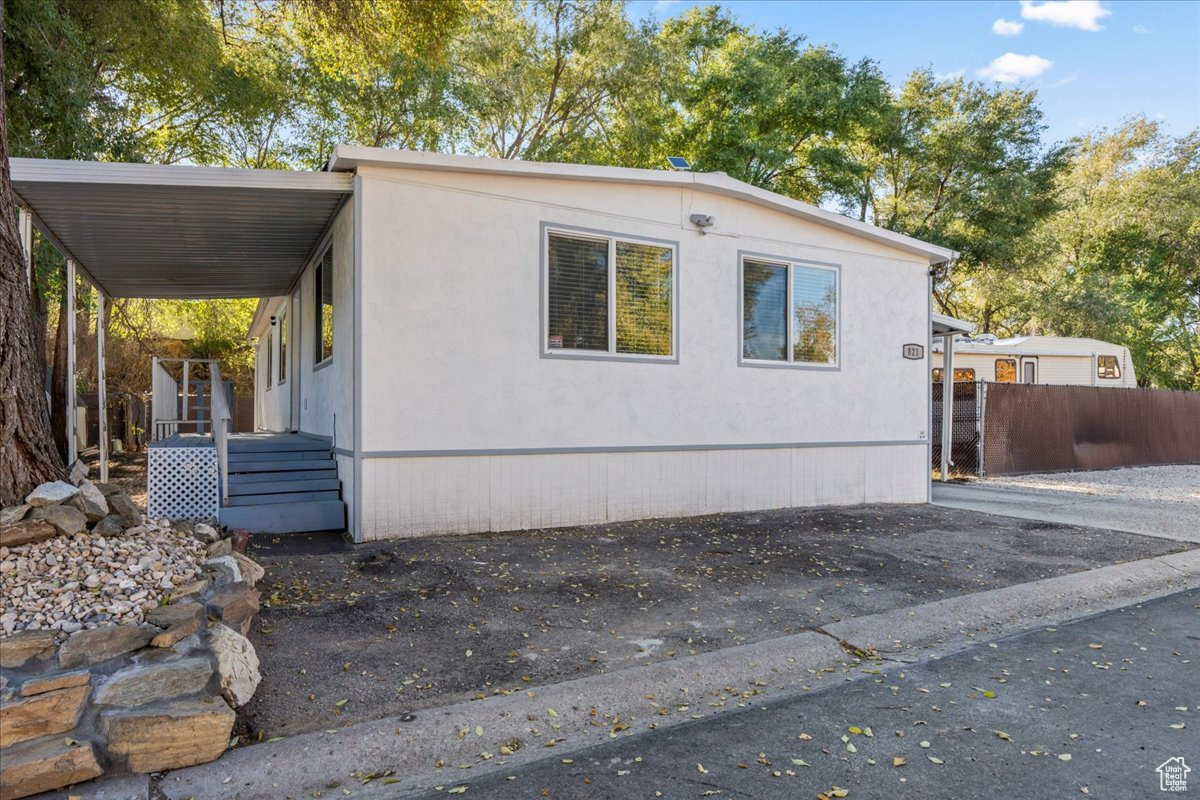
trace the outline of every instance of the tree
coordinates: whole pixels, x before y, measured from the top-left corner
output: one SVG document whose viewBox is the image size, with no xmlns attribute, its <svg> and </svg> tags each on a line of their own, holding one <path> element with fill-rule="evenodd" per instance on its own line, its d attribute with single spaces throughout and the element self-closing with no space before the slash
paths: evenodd
<svg viewBox="0 0 1200 800">
<path fill-rule="evenodd" d="M 1031 327 L 1047 333 L 1113 340 L 1129 346 L 1138 369 L 1139 384 L 1200 390 L 1200 130 L 1171 141 L 1156 123 L 1136 117 L 1114 131 L 1101 131 L 1079 138 L 1069 168 L 1059 176 L 1053 189 L 1062 210 L 1045 220 L 1029 239 L 1037 257 L 1026 293 L 1031 310 Z"/>
<path fill-rule="evenodd" d="M 940 80 L 927 69 L 913 73 L 895 98 L 895 108 L 881 117 L 886 127 L 871 133 L 879 150 L 864 160 L 874 171 L 844 202 L 878 225 L 953 248 L 963 255 L 952 271 L 943 267 L 935 276 L 935 298 L 941 310 L 956 316 L 974 319 L 983 333 L 1002 328 L 1019 329 L 1025 322 L 1005 300 L 1013 294 L 1007 288 L 1020 266 L 1024 237 L 1056 207 L 1051 186 L 1066 157 L 1062 148 L 1043 148 L 1040 137 L 1044 128 L 1035 93 L 1014 89 L 994 89 L 959 78 Z"/>
<path fill-rule="evenodd" d="M 31 305 L 31 293 L 17 224 L 10 177 L 6 102 L 0 97 L 0 288 L 0 448 L 0 505 L 15 504 L 39 483 L 63 477 L 64 468 L 50 435 L 49 411 L 42 385 L 44 359 Z M 0 41 L 0 82 L 4 81 L 3 41 Z M 6 20 L 6 2 L 0 0 L 0 24 Z"/>
</svg>

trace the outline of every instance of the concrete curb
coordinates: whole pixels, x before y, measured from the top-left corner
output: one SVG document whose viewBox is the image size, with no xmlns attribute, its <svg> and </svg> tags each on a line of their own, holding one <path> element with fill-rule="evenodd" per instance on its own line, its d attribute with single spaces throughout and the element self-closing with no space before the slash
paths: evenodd
<svg viewBox="0 0 1200 800">
<path fill-rule="evenodd" d="M 905 652 L 944 643 L 957 636 L 972 639 L 994 637 L 1040 625 L 1063 622 L 1200 586 L 1200 549 L 1196 549 L 962 596 L 839 622 L 825 627 L 825 631 L 862 649 L 873 649 L 883 653 Z"/>
<path fill-rule="evenodd" d="M 812 685 L 821 673 L 832 671 L 846 662 L 847 655 L 833 638 L 819 633 L 803 633 L 669 662 L 662 662 L 556 684 L 510 695 L 456 704 L 419 713 L 409 724 L 387 719 L 357 725 L 334 734 L 310 733 L 279 742 L 231 751 L 216 762 L 169 773 L 158 786 L 170 800 L 215 796 L 215 788 L 223 800 L 271 800 L 312 797 L 314 792 L 342 797 L 344 787 L 356 797 L 392 796 L 406 789 L 438 783 L 450 787 L 468 782 L 474 774 L 458 765 L 471 764 L 476 774 L 505 766 L 514 767 L 549 756 L 564 756 L 617 736 L 670 727 L 714 712 L 713 703 L 736 707 L 744 692 L 758 695 L 760 686 L 775 690 Z M 500 748 L 515 739 L 523 744 L 512 756 L 500 756 Z M 366 775 L 390 770 L 397 774 L 362 784 Z M 495 754 L 495 759 L 482 760 L 482 752 Z"/>
<path fill-rule="evenodd" d="M 885 653 L 912 653 L 928 648 L 954 648 L 1040 625 L 1058 623 L 1200 586 L 1200 549 L 978 593 L 839 622 L 820 632 L 808 632 L 678 660 L 636 667 L 517 693 L 423 711 L 410 723 L 388 718 L 329 733 L 314 733 L 228 752 L 218 762 L 168 773 L 157 786 L 169 800 L 216 797 L 232 800 L 273 800 L 319 796 L 396 797 L 414 788 L 464 785 L 481 774 L 550 757 L 564 757 L 612 738 L 665 728 L 752 702 L 759 692 L 777 695 L 813 686 L 850 661 L 837 639 Z M 501 745 L 519 738 L 523 746 L 509 757 L 500 754 Z M 617 720 L 628 728 L 613 729 Z"/>
</svg>

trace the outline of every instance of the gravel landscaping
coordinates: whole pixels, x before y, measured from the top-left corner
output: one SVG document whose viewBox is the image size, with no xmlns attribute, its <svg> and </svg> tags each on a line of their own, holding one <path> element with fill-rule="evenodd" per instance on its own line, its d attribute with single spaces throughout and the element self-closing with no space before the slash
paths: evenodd
<svg viewBox="0 0 1200 800">
<path fill-rule="evenodd" d="M 990 478 L 984 483 L 1030 489 L 1059 491 L 1126 499 L 1200 505 L 1200 465 L 1167 465 L 1078 472 L 1039 474 Z"/>
</svg>

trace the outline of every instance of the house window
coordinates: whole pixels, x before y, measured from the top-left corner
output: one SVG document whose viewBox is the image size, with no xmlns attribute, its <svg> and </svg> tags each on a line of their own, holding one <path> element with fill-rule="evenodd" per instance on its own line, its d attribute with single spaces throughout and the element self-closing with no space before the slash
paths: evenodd
<svg viewBox="0 0 1200 800">
<path fill-rule="evenodd" d="M 789 363 L 801 366 L 837 367 L 838 363 L 839 288 L 837 268 L 746 258 L 742 262 L 742 359 L 750 361 Z"/>
<path fill-rule="evenodd" d="M 273 374 L 273 345 L 274 329 L 273 327 L 268 330 L 264 345 L 265 353 L 265 363 L 266 389 L 270 390 L 273 384 L 274 375 Z"/>
<path fill-rule="evenodd" d="M 1109 379 L 1119 379 L 1121 375 L 1118 357 L 1110 355 L 1099 355 L 1097 358 L 1097 374 L 1098 378 Z"/>
<path fill-rule="evenodd" d="M 315 343 L 314 364 L 320 364 L 333 356 L 333 274 L 334 266 L 332 248 L 330 246 L 325 252 L 315 271 L 314 291 L 315 297 Z"/>
<path fill-rule="evenodd" d="M 643 358 L 667 358 L 674 355 L 675 312 L 674 297 L 676 251 L 674 245 L 620 238 L 548 232 L 546 244 L 545 352 L 549 354 L 600 355 L 605 354 Z"/>
<path fill-rule="evenodd" d="M 287 316 L 286 312 L 279 316 L 278 320 L 279 336 L 279 360 L 278 383 L 280 385 L 286 384 L 287 376 L 288 363 L 287 356 L 287 341 L 288 333 Z"/>
<path fill-rule="evenodd" d="M 976 378 L 975 368 L 956 368 L 953 370 L 955 382 L 974 382 Z M 932 373 L 932 379 L 934 383 L 941 383 L 944 375 L 944 368 L 933 368 Z"/>
<path fill-rule="evenodd" d="M 1015 359 L 996 359 L 995 364 L 995 382 L 1002 383 L 1017 383 L 1017 367 Z"/>
</svg>

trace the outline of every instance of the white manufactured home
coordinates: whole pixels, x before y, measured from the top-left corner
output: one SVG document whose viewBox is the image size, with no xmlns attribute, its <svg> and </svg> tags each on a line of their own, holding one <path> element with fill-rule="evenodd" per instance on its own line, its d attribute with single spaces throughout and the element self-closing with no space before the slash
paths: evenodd
<svg viewBox="0 0 1200 800">
<path fill-rule="evenodd" d="M 1045 336 L 1028 336 L 1005 338 L 984 335 L 973 338 L 960 338 L 954 342 L 953 365 L 955 382 L 985 381 L 1013 383 L 1061 385 L 1090 385 L 1104 387 L 1137 387 L 1136 376 L 1129 350 L 1125 346 L 1088 338 Z M 936 384 L 942 381 L 943 354 L 941 344 L 934 343 L 932 378 Z"/>
<path fill-rule="evenodd" d="M 216 449 L 219 517 L 228 524 L 260 530 L 303 530 L 345 525 L 357 541 L 434 533 L 526 529 L 653 517 L 824 504 L 926 502 L 929 490 L 930 266 L 952 260 L 955 253 L 714 174 L 518 162 L 339 146 L 321 174 L 139 166 L 14 161 L 14 183 L 38 228 L 48 230 L 105 296 L 262 297 L 250 333 L 257 346 L 255 404 L 258 434 L 226 436 L 197 424 L 175 402 L 175 390 L 164 376 L 161 451 L 197 444 Z M 68 214 L 68 206 L 96 202 L 95 214 Z M 88 224 L 111 229 L 98 238 Z"/>
</svg>

